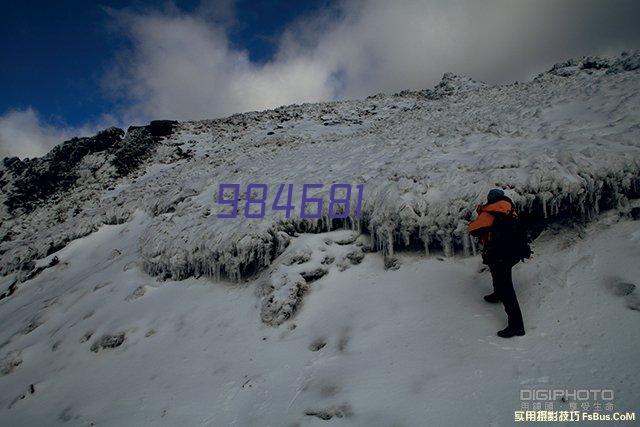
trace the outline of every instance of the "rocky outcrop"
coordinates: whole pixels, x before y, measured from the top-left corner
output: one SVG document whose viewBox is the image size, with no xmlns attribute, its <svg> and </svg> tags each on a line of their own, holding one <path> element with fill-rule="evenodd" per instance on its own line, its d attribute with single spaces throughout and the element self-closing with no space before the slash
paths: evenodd
<svg viewBox="0 0 640 427">
<path fill-rule="evenodd" d="M 568 77 L 576 74 L 581 71 L 585 70 L 589 71 L 606 69 L 608 74 L 619 73 L 619 72 L 636 70 L 640 68 L 640 52 L 636 51 L 632 52 L 624 52 L 619 56 L 612 58 L 590 56 L 586 56 L 581 58 L 574 58 L 554 65 L 549 71 L 550 74 L 564 77 Z"/>
<path fill-rule="evenodd" d="M 124 136 L 124 131 L 118 128 L 112 127 L 98 133 L 92 137 L 74 138 L 57 145 L 45 157 L 21 160 L 16 157 L 3 159 L 4 170 L 0 170 L 0 182 L 3 192 L 7 192 L 4 202 L 11 213 L 19 209 L 24 212 L 29 212 L 33 210 L 36 204 L 54 193 L 67 190 L 75 183 L 78 178 L 76 166 L 86 155 L 106 150 L 114 146 Z"/>
<path fill-rule="evenodd" d="M 0 187 L 5 194 L 4 203 L 9 213 L 19 212 L 26 213 L 31 212 L 35 207 L 53 194 L 67 191 L 76 183 L 81 174 L 78 165 L 91 154 L 102 153 L 114 168 L 111 175 L 116 178 L 129 174 L 141 164 L 162 137 L 170 136 L 178 122 L 169 120 L 156 120 L 145 126 L 131 126 L 126 133 L 121 129 L 113 127 L 104 130 L 91 137 L 73 138 L 54 147 L 49 153 L 42 157 L 22 160 L 16 157 L 5 158 L 0 173 Z"/>
</svg>

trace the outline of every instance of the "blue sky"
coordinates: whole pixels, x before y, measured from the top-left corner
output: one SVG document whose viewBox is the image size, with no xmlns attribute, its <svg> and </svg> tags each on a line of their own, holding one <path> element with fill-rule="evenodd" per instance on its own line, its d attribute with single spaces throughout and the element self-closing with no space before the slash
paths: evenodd
<svg viewBox="0 0 640 427">
<path fill-rule="evenodd" d="M 101 82 L 105 72 L 109 69 L 116 51 L 127 45 L 127 40 L 111 29 L 112 16 L 108 13 L 109 9 L 125 9 L 146 10 L 158 6 L 158 2 L 146 1 L 87 1 L 57 0 L 39 2 L 21 1 L 4 8 L 0 30 L 0 48 L 3 64 L 0 68 L 0 114 L 11 109 L 23 109 L 31 107 L 37 110 L 45 120 L 76 127 L 114 110 L 114 102 L 101 91 Z M 247 50 L 251 60 L 259 63 L 268 60 L 275 50 L 274 39 L 291 21 L 320 7 L 326 7 L 328 1 L 265 0 L 245 1 L 236 2 L 235 22 L 228 34 L 233 46 Z M 178 8 L 188 13 L 195 12 L 201 3 L 193 0 L 173 2 Z"/>
<path fill-rule="evenodd" d="M 76 135 L 89 135 L 110 125 L 125 127 L 161 118 L 184 120 L 222 117 L 238 112 L 264 109 L 295 103 L 360 98 L 380 92 L 388 93 L 434 86 L 445 72 L 464 74 L 493 85 L 528 79 L 567 58 L 586 55 L 608 55 L 640 47 L 640 3 L 636 0 L 397 0 L 256 0 L 121 1 L 35 1 L 23 0 L 4 7 L 0 20 L 0 158 L 9 155 L 26 157 L 42 155 L 57 143 Z"/>
</svg>

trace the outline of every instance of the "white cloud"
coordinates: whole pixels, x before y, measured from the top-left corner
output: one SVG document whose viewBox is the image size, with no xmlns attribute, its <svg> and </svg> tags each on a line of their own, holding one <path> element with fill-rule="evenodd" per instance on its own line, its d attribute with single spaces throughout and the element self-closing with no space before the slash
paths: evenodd
<svg viewBox="0 0 640 427">
<path fill-rule="evenodd" d="M 452 0 L 345 0 L 328 9 L 320 10 L 293 23 L 276 40 L 276 54 L 269 62 L 258 64 L 252 62 L 247 52 L 233 47 L 227 36 L 236 22 L 232 0 L 214 2 L 206 0 L 190 13 L 183 12 L 169 2 L 162 10 L 134 10 L 110 11 L 117 30 L 128 39 L 130 47 L 118 55 L 115 66 L 104 76 L 104 86 L 113 97 L 120 100 L 118 110 L 112 113 L 118 120 L 101 120 L 102 123 L 140 123 L 153 119 L 192 119 L 220 117 L 237 112 L 269 108 L 287 104 L 359 97 L 379 92 L 392 92 L 433 86 L 447 70 L 464 74 L 492 84 L 527 79 L 557 62 L 573 56 L 613 53 L 640 46 L 640 32 L 635 21 L 640 12 L 640 3 L 633 0 Z M 100 126 L 90 125 L 77 129 L 59 128 L 44 124 L 32 109 L 7 113 L 0 118 L 0 156 L 10 154 L 26 156 L 41 154 L 53 144 L 76 134 L 95 130 Z"/>
<path fill-rule="evenodd" d="M 107 83 L 110 90 L 118 96 L 127 98 L 132 104 L 127 114 L 149 118 L 185 119 L 208 118 L 253 109 L 261 109 L 288 103 L 327 99 L 330 92 L 326 80 L 328 71 L 321 64 L 304 57 L 294 56 L 259 66 L 250 62 L 247 52 L 230 48 L 225 31 L 197 16 L 181 15 L 177 16 L 152 13 L 147 15 L 119 14 L 129 31 L 134 50 L 120 57 L 120 64 L 116 71 L 109 74 Z"/>
<path fill-rule="evenodd" d="M 76 136 L 85 136 L 94 134 L 99 130 L 108 126 L 112 120 L 107 117 L 94 125 L 78 127 L 55 126 L 45 123 L 34 109 L 30 107 L 23 110 L 10 110 L 0 117 L 0 159 L 6 156 L 16 156 L 20 158 L 42 156 L 58 143 Z"/>
<path fill-rule="evenodd" d="M 447 70 L 462 73 L 493 83 L 525 79 L 560 60 L 579 55 L 611 53 L 637 44 L 640 38 L 632 17 L 637 6 L 632 2 L 530 0 L 444 0 L 362 1 L 354 0 L 341 2 L 331 10 L 320 11 L 293 24 L 281 35 L 274 58 L 265 64 L 252 64 L 246 51 L 231 48 L 227 35 L 228 26 L 215 23 L 198 13 L 186 14 L 178 11 L 138 13 L 127 11 L 114 14 L 130 37 L 132 47 L 121 64 L 107 79 L 110 88 L 128 101 L 127 114 L 149 118 L 192 119 L 218 117 L 236 112 L 273 107 L 285 104 L 364 96 L 381 91 L 391 92 L 433 86 Z"/>
</svg>

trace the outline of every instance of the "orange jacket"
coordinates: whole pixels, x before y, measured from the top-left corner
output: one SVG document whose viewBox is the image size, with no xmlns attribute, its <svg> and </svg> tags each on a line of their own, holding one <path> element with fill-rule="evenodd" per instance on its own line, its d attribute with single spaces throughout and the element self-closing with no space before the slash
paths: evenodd
<svg viewBox="0 0 640 427">
<path fill-rule="evenodd" d="M 495 215 L 516 215 L 515 211 L 511 203 L 505 200 L 500 200 L 491 204 L 479 205 L 477 209 L 478 217 L 468 225 L 468 232 L 472 235 L 480 238 L 481 243 L 485 244 L 491 237 L 489 232 L 495 220 Z"/>
</svg>

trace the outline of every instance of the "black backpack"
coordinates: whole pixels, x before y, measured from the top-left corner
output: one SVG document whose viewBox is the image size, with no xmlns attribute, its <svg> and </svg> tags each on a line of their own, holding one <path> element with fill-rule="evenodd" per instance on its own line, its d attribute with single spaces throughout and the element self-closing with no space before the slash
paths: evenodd
<svg viewBox="0 0 640 427">
<path fill-rule="evenodd" d="M 531 240 L 527 229 L 517 215 L 510 214 L 508 215 L 496 215 L 492 229 L 492 244 L 502 257 L 511 259 L 516 263 L 530 258 L 533 253 L 530 246 Z"/>
</svg>

